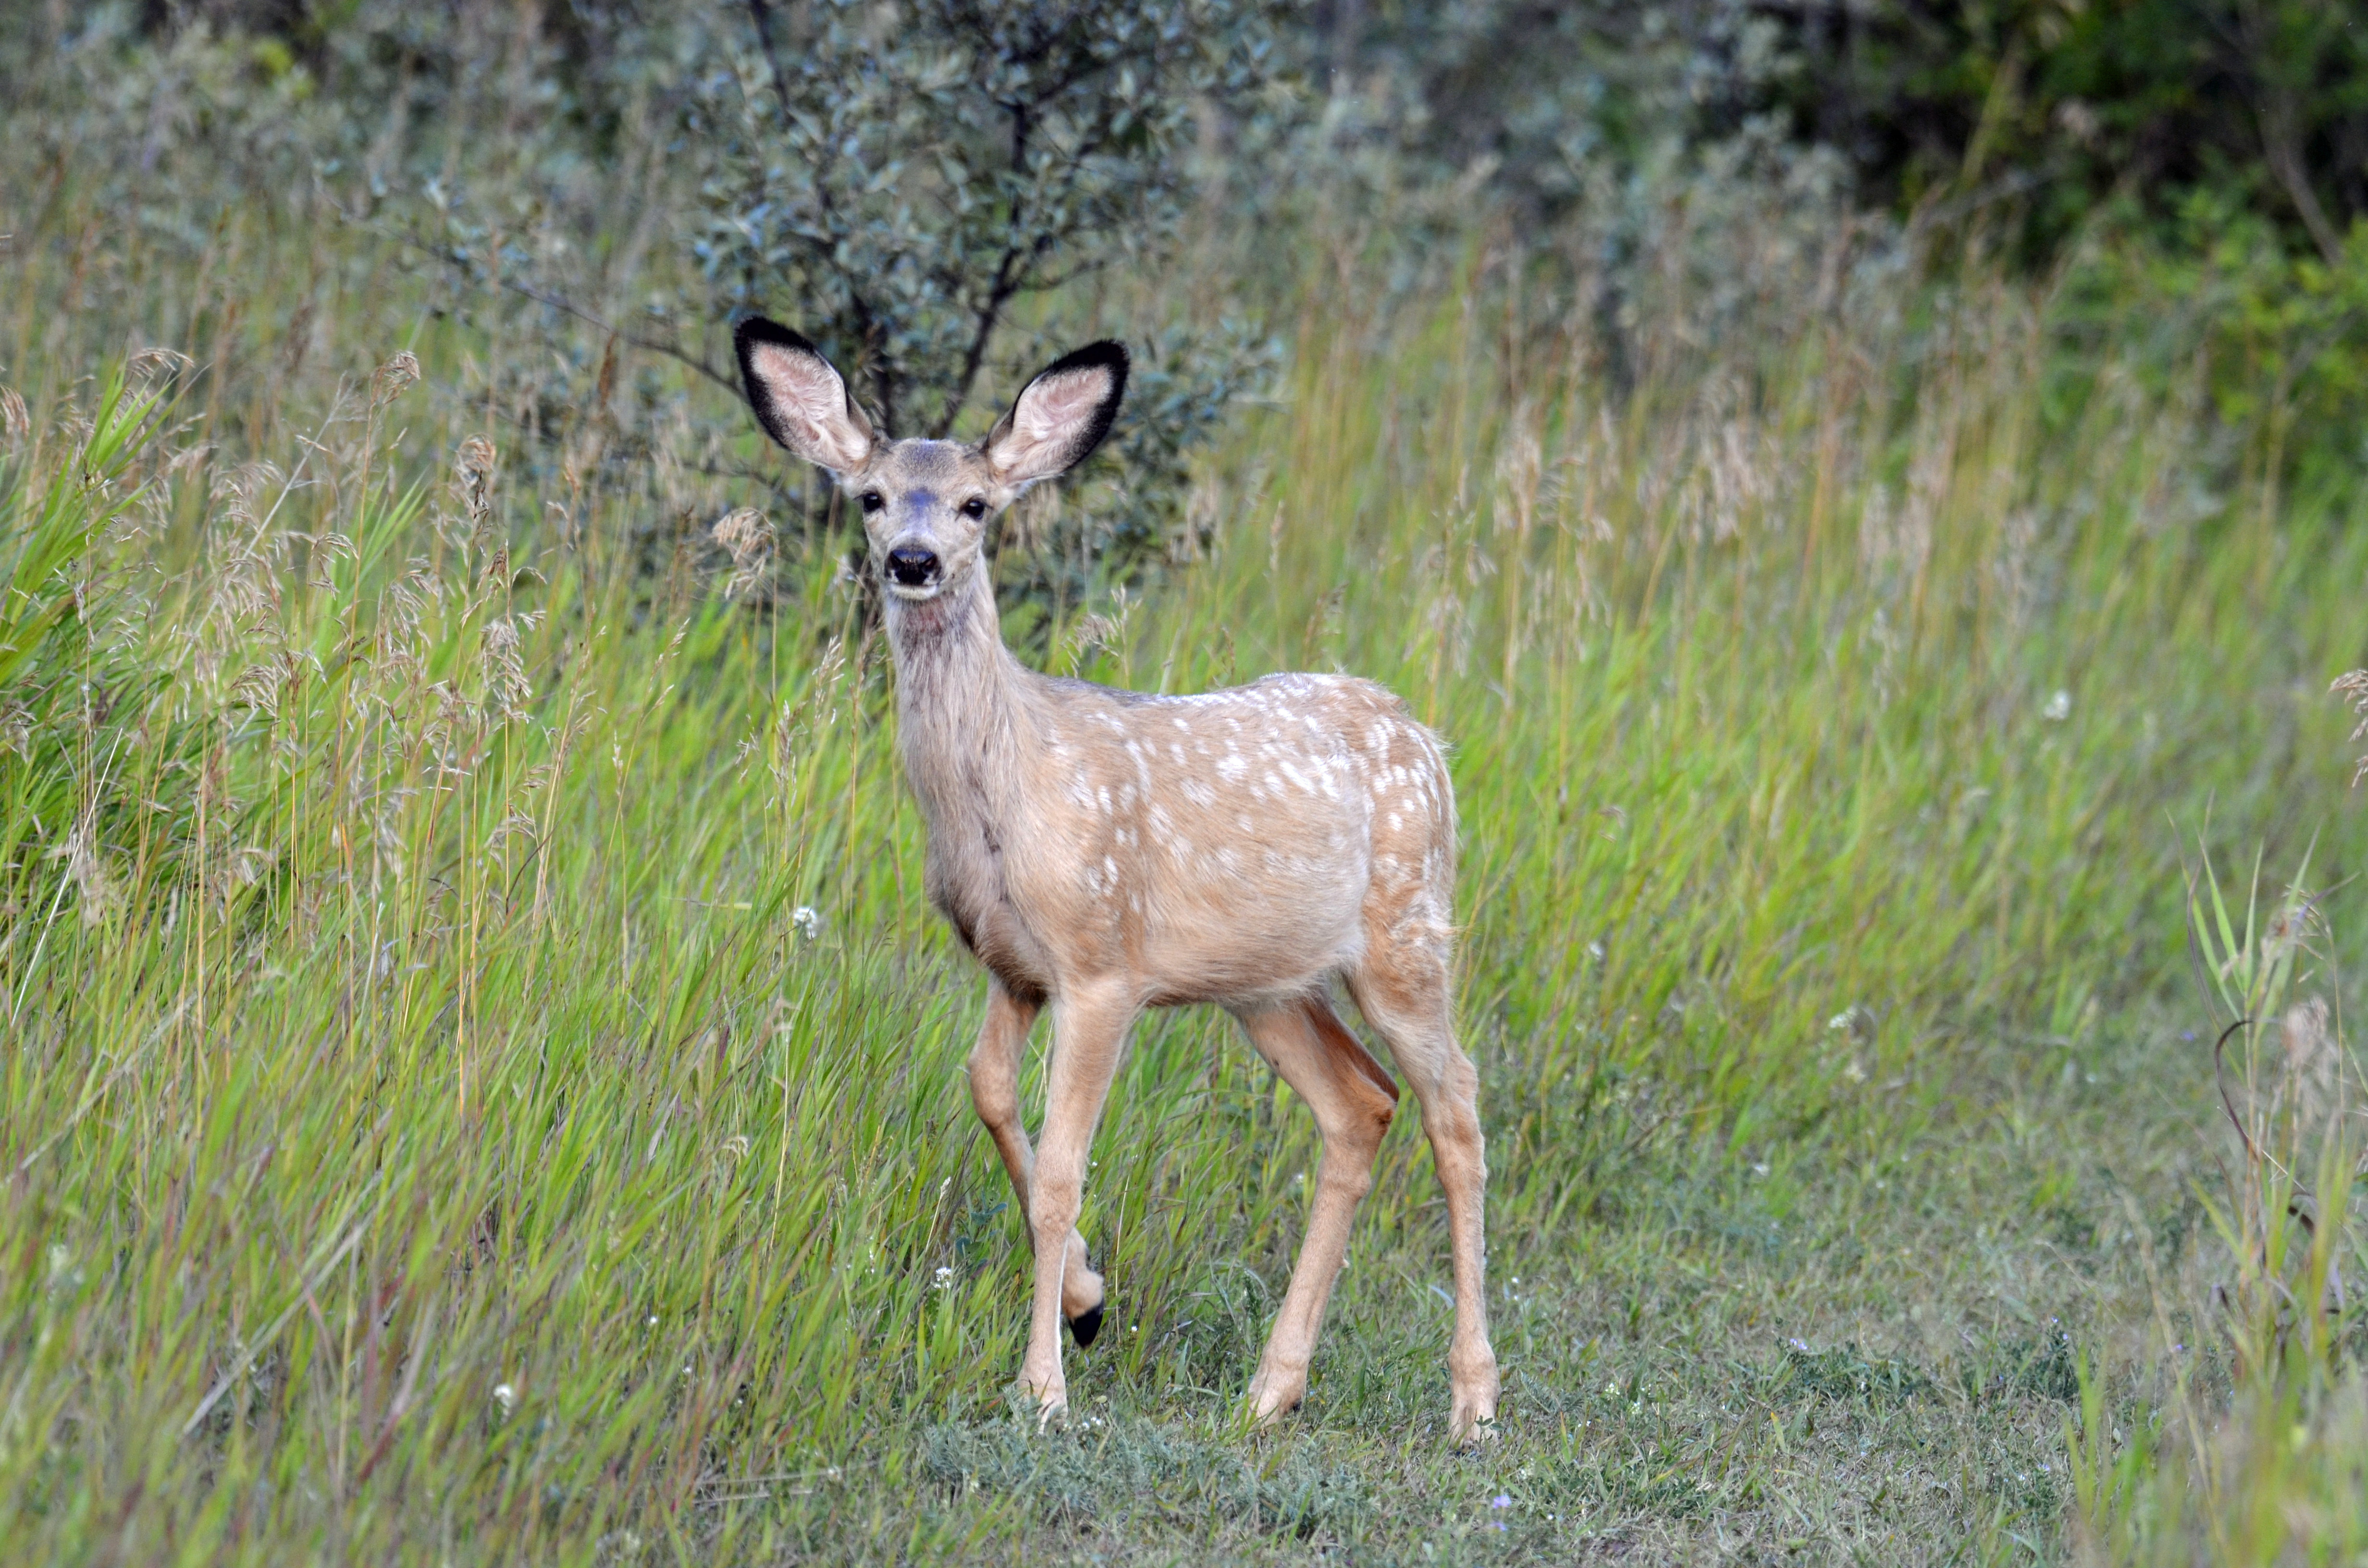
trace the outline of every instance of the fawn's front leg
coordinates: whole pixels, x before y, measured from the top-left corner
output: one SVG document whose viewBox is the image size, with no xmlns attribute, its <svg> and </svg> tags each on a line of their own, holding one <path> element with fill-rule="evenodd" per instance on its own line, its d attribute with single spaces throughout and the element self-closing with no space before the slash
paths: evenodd
<svg viewBox="0 0 2368 1568">
<path fill-rule="evenodd" d="M 1042 1418 L 1047 1421 L 1066 1406 L 1065 1383 L 1062 1369 L 1060 1332 L 1068 1251 L 1065 1242 L 1076 1231 L 1090 1142 L 1120 1061 L 1124 1033 L 1138 1008 L 1133 991 L 1107 985 L 1070 989 L 1055 998 L 1046 1114 L 1029 1186 L 1030 1221 L 1035 1243 L 1035 1287 L 1029 1343 L 1021 1371 L 1021 1383 L 1038 1401 Z"/>
<path fill-rule="evenodd" d="M 967 1067 L 974 1107 L 995 1142 L 1015 1192 L 1023 1221 L 1028 1219 L 1033 1156 L 1020 1115 L 1018 1084 L 1026 1041 L 1038 1011 L 1038 1005 L 1016 998 L 998 979 L 991 978 L 986 1015 Z M 1063 1310 L 1081 1346 L 1091 1343 L 1099 1328 L 1104 1283 L 1089 1267 L 1085 1239 L 1073 1228 L 1066 1242 Z"/>
</svg>

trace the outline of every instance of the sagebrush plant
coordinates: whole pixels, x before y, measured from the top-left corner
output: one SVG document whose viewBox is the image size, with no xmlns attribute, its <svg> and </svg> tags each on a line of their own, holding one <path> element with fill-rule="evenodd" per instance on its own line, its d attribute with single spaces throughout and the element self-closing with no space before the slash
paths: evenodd
<svg viewBox="0 0 2368 1568">
<path fill-rule="evenodd" d="M 981 375 L 1011 355 L 995 337 L 1015 304 L 1120 263 L 1157 266 L 1178 244 L 1192 189 L 1186 165 L 1196 98 L 1217 110 L 1256 96 L 1279 62 L 1257 6 L 1210 0 L 1123 9 L 1052 3 L 992 7 L 945 0 L 896 9 L 841 0 L 782 12 L 753 5 L 747 27 L 718 30 L 689 109 L 689 131 L 701 149 L 705 219 L 696 246 L 712 290 L 710 318 L 778 301 L 796 303 L 800 326 L 851 376 L 856 394 L 892 435 L 946 437 L 980 389 Z"/>
<path fill-rule="evenodd" d="M 1271 384 L 1277 345 L 1244 302 L 1203 280 L 1190 310 L 1147 294 L 1221 210 L 1201 144 L 1212 119 L 1289 125 L 1299 103 L 1270 6 L 1219 0 L 1117 9 L 1076 5 L 885 6 L 863 0 L 723 7 L 629 19 L 609 17 L 592 58 L 559 74 L 612 110 L 620 146 L 615 183 L 588 178 L 578 140 L 539 120 L 530 134 L 507 126 L 492 157 L 409 155 L 410 179 L 361 203 L 419 265 L 438 268 L 458 306 L 489 325 L 507 321 L 548 350 L 501 364 L 505 395 L 555 453 L 521 455 L 582 486 L 635 486 L 655 448 L 736 485 L 742 503 L 763 503 L 794 549 L 844 551 L 851 534 L 825 487 L 740 461 L 687 437 L 647 369 L 661 356 L 720 390 L 734 390 L 722 347 L 736 315 L 762 309 L 792 323 L 848 367 L 855 395 L 892 435 L 978 436 L 1053 342 L 1122 329 L 1134 345 L 1134 389 L 1104 457 L 1064 499 L 1039 496 L 1001 539 L 1032 646 L 1093 594 L 1143 580 L 1205 548 L 1211 521 L 1189 506 L 1191 460 Z M 679 532 L 639 526 L 644 569 L 658 574 Z M 618 396 L 619 349 L 642 350 L 639 396 Z M 616 183 L 634 190 L 639 212 L 623 234 L 612 226 Z M 398 106 L 377 138 L 407 150 L 416 131 Z"/>
<path fill-rule="evenodd" d="M 1198 188 L 1190 163 L 1197 120 L 1260 107 L 1284 60 L 1263 0 L 1182 0 L 1121 8 L 1051 0 L 1009 6 L 946 0 L 891 9 L 860 0 L 792 7 L 752 5 L 745 20 L 704 31 L 682 131 L 699 169 L 699 207 L 685 233 L 703 285 L 683 313 L 708 322 L 762 309 L 788 319 L 847 369 L 856 396 L 891 436 L 949 437 L 967 415 L 979 434 L 1042 354 L 1043 333 L 1091 327 L 1043 321 L 1045 301 L 1083 298 L 1079 284 L 1121 266 L 1157 273 L 1178 253 Z M 1190 453 L 1213 438 L 1230 404 L 1261 381 L 1269 353 L 1247 321 L 1172 319 L 1137 348 L 1134 392 L 1110 444 L 1117 479 L 1036 522 L 1026 546 L 1031 597 L 1076 603 L 1098 583 L 1129 580 L 1178 547 Z"/>
</svg>

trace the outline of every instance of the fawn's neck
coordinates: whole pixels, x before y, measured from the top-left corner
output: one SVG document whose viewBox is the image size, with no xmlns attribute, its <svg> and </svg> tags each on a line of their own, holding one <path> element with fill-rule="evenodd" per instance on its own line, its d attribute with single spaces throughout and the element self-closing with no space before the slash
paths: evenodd
<svg viewBox="0 0 2368 1568">
<path fill-rule="evenodd" d="M 973 571 L 967 586 L 916 605 L 890 598 L 884 614 L 896 671 L 900 744 L 911 784 L 934 828 L 954 814 L 996 811 L 1000 801 L 992 791 L 1019 776 L 1025 721 L 1021 689 L 1026 673 L 1003 644 L 993 589 L 983 563 Z"/>
</svg>

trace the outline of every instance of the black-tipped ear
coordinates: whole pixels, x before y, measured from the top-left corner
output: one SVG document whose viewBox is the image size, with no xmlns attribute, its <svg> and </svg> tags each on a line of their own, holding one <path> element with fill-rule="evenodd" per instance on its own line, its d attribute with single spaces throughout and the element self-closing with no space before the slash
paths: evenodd
<svg viewBox="0 0 2368 1568">
<path fill-rule="evenodd" d="M 999 481 L 1018 488 L 1069 471 L 1089 455 L 1109 433 L 1122 399 L 1131 362 L 1125 347 L 1116 341 L 1104 340 L 1067 354 L 1034 376 L 988 437 L 981 449 Z"/>
<path fill-rule="evenodd" d="M 765 318 L 753 316 L 743 319 L 734 329 L 735 347 L 748 398 L 759 423 L 777 442 L 795 455 L 842 475 L 862 467 L 875 443 L 871 425 L 849 395 L 843 379 L 814 345 L 798 333 Z"/>
</svg>

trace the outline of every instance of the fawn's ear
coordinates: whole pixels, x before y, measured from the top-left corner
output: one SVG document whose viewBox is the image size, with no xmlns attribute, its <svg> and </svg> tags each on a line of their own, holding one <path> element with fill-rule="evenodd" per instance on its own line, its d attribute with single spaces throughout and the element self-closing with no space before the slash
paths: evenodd
<svg viewBox="0 0 2368 1568">
<path fill-rule="evenodd" d="M 869 420 L 854 403 L 840 375 L 809 341 L 797 333 L 764 318 L 750 316 L 738 324 L 734 335 L 747 396 L 759 423 L 776 441 L 796 456 L 842 475 L 861 468 L 873 448 L 874 435 Z"/>
<path fill-rule="evenodd" d="M 1089 455 L 1109 432 L 1118 410 L 1128 376 L 1129 358 L 1121 344 L 1105 340 L 1071 352 L 1038 373 L 987 437 L 982 450 L 998 482 L 1019 487 L 1065 472 Z"/>
</svg>

